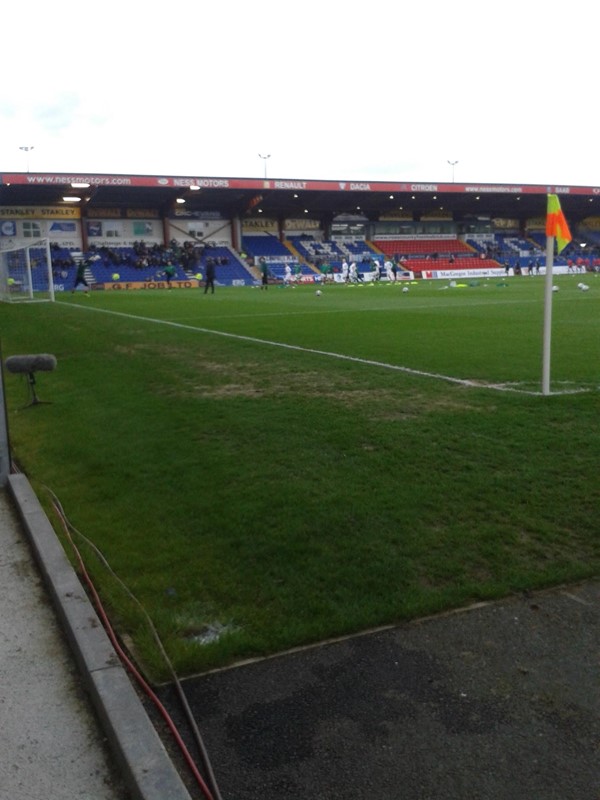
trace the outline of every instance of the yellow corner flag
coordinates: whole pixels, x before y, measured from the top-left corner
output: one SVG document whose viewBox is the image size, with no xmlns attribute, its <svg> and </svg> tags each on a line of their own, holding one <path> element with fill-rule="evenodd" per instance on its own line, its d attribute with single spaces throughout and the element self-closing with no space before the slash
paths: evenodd
<svg viewBox="0 0 600 800">
<path fill-rule="evenodd" d="M 570 231 L 566 220 L 561 208 L 558 196 L 554 194 L 548 194 L 547 216 L 546 227 L 546 236 L 555 238 L 557 243 L 557 253 L 560 253 L 572 239 Z"/>
</svg>

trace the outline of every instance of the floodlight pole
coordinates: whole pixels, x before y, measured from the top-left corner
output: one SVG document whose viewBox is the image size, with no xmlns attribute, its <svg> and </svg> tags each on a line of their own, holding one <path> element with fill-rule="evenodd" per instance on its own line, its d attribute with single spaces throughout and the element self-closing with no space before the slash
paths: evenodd
<svg viewBox="0 0 600 800">
<path fill-rule="evenodd" d="M 263 155 L 259 154 L 259 158 L 263 159 L 264 165 L 264 175 L 265 181 L 267 178 L 267 161 L 271 156 L 270 154 L 266 155 Z"/>
<path fill-rule="evenodd" d="M 455 179 L 455 165 L 459 163 L 458 160 L 452 161 L 448 160 L 448 164 L 452 167 L 452 183 L 454 183 Z"/>
<path fill-rule="evenodd" d="M 27 173 L 29 173 L 30 169 L 30 158 L 29 154 L 34 148 L 34 146 L 20 146 L 19 149 L 27 154 Z"/>
</svg>

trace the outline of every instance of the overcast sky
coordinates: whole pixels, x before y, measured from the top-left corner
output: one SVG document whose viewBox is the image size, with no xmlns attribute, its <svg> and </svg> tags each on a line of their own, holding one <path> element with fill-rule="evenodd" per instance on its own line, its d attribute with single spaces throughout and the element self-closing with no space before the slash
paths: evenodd
<svg viewBox="0 0 600 800">
<path fill-rule="evenodd" d="M 466 0 L 370 0 L 361 4 L 346 0 L 242 0 L 151 3 L 126 0 L 92 3 L 57 2 L 7 4 L 2 13 L 0 109 L 0 172 L 65 172 L 232 177 L 263 177 L 266 165 L 269 178 L 416 181 L 498 183 L 600 186 L 597 100 L 599 5 L 580 0 L 560 4 L 554 0 L 504 0 L 498 3 Z"/>
</svg>

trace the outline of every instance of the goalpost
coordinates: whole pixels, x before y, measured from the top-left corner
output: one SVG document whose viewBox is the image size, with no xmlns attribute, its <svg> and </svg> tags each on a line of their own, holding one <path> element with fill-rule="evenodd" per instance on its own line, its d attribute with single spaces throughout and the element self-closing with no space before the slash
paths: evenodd
<svg viewBox="0 0 600 800">
<path fill-rule="evenodd" d="M 0 301 L 7 302 L 55 301 L 50 247 L 48 238 L 34 241 L 25 245 L 0 250 Z"/>
</svg>

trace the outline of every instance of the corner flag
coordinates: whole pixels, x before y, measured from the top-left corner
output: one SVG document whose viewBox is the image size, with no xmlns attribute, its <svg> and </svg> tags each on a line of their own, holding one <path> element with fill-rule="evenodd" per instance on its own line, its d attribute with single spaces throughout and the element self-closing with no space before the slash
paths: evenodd
<svg viewBox="0 0 600 800">
<path fill-rule="evenodd" d="M 557 253 L 561 252 L 572 239 L 569 228 L 561 208 L 558 196 L 554 194 L 548 194 L 546 229 L 546 269 L 545 274 L 543 344 L 542 367 L 542 392 L 545 396 L 550 394 L 550 361 L 552 306 L 553 276 L 554 246 L 555 238 L 557 243 Z"/>
<path fill-rule="evenodd" d="M 554 194 L 549 194 L 548 198 L 546 228 L 546 237 L 555 237 L 557 244 L 557 253 L 560 253 L 572 239 L 570 231 L 566 220 L 561 208 L 558 196 Z"/>
</svg>

